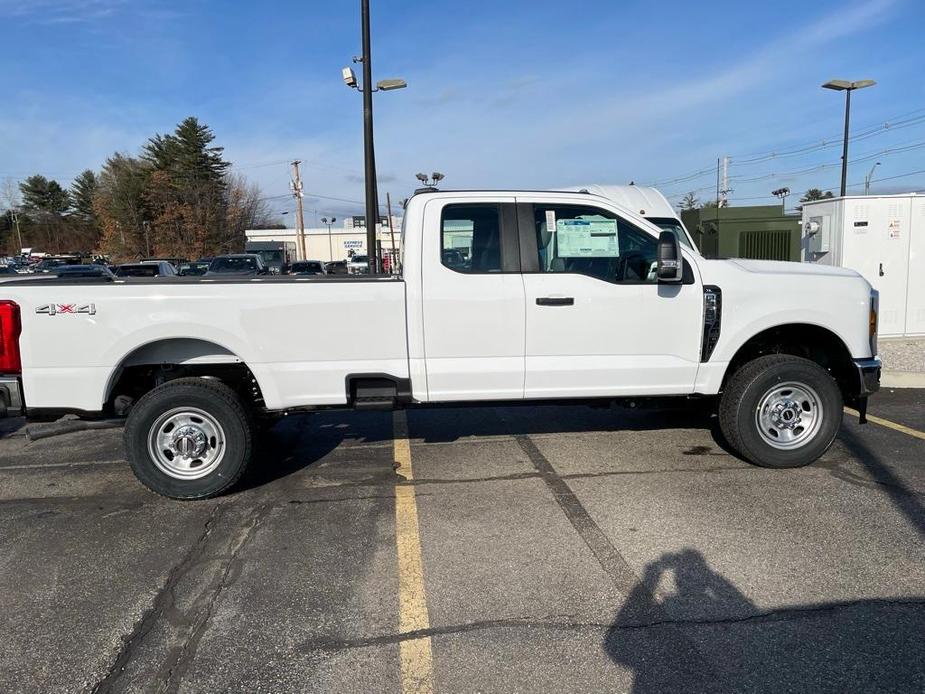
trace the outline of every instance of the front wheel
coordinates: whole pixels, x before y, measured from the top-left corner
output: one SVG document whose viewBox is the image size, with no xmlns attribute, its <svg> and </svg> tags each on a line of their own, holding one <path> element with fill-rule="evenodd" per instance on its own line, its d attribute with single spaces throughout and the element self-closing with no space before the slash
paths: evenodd
<svg viewBox="0 0 925 694">
<path fill-rule="evenodd" d="M 144 395 L 132 409 L 127 420 L 124 435 L 127 456 L 132 469 L 139 481 L 154 492 L 175 499 L 201 499 L 216 496 L 231 488 L 242 476 L 252 456 L 254 428 L 251 416 L 235 392 L 227 386 L 215 380 L 198 378 L 182 378 L 165 383 Z"/>
<path fill-rule="evenodd" d="M 789 468 L 805 466 L 815 461 L 830 447 L 839 429 L 843 414 L 843 399 L 838 385 L 829 373 L 815 362 L 789 355 L 768 355 L 749 362 L 732 375 L 720 400 L 719 421 L 723 434 L 734 449 L 750 462 L 764 467 Z"/>
</svg>

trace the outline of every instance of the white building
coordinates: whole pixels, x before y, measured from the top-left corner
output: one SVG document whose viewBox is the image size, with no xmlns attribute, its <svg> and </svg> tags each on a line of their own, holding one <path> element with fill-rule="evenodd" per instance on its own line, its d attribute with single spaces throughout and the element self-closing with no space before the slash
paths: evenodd
<svg viewBox="0 0 925 694">
<path fill-rule="evenodd" d="M 880 292 L 879 334 L 883 336 L 925 335 L 925 195 L 907 194 L 881 196 L 847 196 L 804 203 L 802 213 L 804 261 L 846 267 L 856 270 Z"/>
<path fill-rule="evenodd" d="M 354 219 L 349 218 L 340 226 L 334 225 L 305 229 L 306 259 L 323 261 L 344 260 L 353 255 L 367 255 L 367 239 L 365 226 L 354 226 Z M 394 242 L 388 223 L 377 225 L 377 240 L 383 257 L 397 257 L 400 250 L 400 237 L 401 219 L 393 216 Z M 296 228 L 286 229 L 264 229 L 246 230 L 246 240 L 251 241 L 282 241 L 294 243 L 298 250 L 298 238 Z"/>
</svg>

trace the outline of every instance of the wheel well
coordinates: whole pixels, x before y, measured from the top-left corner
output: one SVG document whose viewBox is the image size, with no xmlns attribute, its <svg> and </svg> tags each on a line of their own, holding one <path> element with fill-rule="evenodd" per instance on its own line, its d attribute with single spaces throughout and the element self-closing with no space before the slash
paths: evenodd
<svg viewBox="0 0 925 694">
<path fill-rule="evenodd" d="M 186 377 L 213 378 L 235 390 L 245 403 L 256 409 L 262 408 L 264 404 L 262 393 L 254 375 L 244 362 L 224 347 L 207 341 L 188 338 L 177 338 L 158 341 L 141 346 L 125 357 L 114 375 L 113 380 L 108 390 L 104 410 L 120 416 L 126 414 L 131 405 L 150 390 L 168 381 Z"/>
<path fill-rule="evenodd" d="M 857 388 L 857 375 L 850 352 L 842 340 L 830 330 L 819 326 L 807 324 L 789 324 L 774 327 L 758 333 L 741 346 L 731 361 L 723 379 L 723 389 L 731 375 L 745 364 L 761 356 L 772 354 L 787 354 L 804 358 L 815 362 L 830 372 L 846 397 L 852 396 Z"/>
</svg>

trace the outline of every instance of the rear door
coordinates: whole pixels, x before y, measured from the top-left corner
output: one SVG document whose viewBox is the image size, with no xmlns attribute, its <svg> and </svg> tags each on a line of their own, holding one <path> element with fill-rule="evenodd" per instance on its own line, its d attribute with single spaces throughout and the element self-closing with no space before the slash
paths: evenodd
<svg viewBox="0 0 925 694">
<path fill-rule="evenodd" d="M 488 399 L 517 399 L 523 397 L 525 324 L 524 285 L 519 266 L 520 258 L 514 197 L 462 197 L 433 199 L 425 206 L 422 265 L 424 345 L 428 400 L 433 401 Z"/>
</svg>

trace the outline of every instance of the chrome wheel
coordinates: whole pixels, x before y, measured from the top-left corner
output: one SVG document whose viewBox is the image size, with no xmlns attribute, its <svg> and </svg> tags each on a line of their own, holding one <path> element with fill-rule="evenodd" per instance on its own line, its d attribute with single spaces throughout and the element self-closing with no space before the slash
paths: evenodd
<svg viewBox="0 0 925 694">
<path fill-rule="evenodd" d="M 755 417 L 759 433 L 766 444 L 778 449 L 794 449 L 805 445 L 813 439 L 819 431 L 824 414 L 821 400 L 815 391 L 807 385 L 799 382 L 787 382 L 774 385 L 760 398 Z"/>
<path fill-rule="evenodd" d="M 205 411 L 191 407 L 180 407 L 166 412 L 156 419 L 149 430 L 148 445 L 150 457 L 160 471 L 176 479 L 193 480 L 207 476 L 220 464 L 225 452 L 225 434 L 219 422 Z"/>
</svg>

